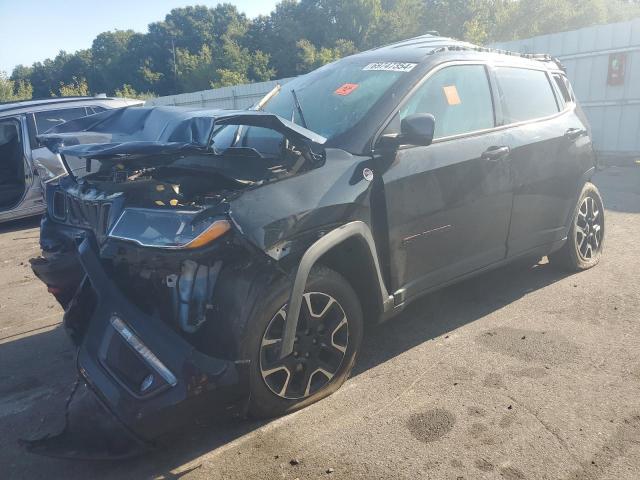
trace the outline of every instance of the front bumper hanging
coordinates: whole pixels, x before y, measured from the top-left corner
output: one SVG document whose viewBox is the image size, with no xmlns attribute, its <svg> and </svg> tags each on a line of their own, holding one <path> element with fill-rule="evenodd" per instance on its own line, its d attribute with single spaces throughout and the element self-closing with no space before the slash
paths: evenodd
<svg viewBox="0 0 640 480">
<path fill-rule="evenodd" d="M 77 362 L 80 378 L 78 389 L 68 403 L 67 424 L 62 434 L 26 443 L 29 451 L 46 455 L 82 458 L 121 458 L 136 455 L 148 450 L 156 439 L 198 418 L 211 416 L 245 400 L 248 394 L 249 367 L 247 362 L 213 358 L 197 350 L 156 315 L 143 312 L 128 300 L 106 273 L 96 252 L 97 248 L 91 237 L 87 236 L 79 243 L 77 253 L 79 261 L 96 296 L 96 304 L 79 348 Z"/>
</svg>

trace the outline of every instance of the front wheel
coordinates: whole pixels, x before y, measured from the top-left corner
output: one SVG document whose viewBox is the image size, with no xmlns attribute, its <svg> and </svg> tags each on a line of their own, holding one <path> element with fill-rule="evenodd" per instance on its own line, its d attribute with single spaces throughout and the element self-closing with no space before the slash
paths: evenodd
<svg viewBox="0 0 640 480">
<path fill-rule="evenodd" d="M 286 308 L 291 286 L 285 279 L 271 286 L 270 292 L 255 313 L 251 320 L 245 344 L 251 363 L 250 390 L 250 414 L 255 417 L 272 417 L 292 412 L 324 398 L 338 389 L 345 381 L 352 369 L 361 343 L 363 326 L 362 310 L 357 296 L 350 284 L 338 273 L 325 267 L 316 267 L 312 271 L 307 282 L 297 328 L 293 352 L 286 358 L 280 359 L 280 351 L 286 318 Z"/>
<path fill-rule="evenodd" d="M 599 263 L 603 250 L 605 234 L 605 222 L 603 201 L 597 187 L 591 183 L 586 183 L 583 189 L 577 204 L 566 244 L 560 250 L 549 256 L 550 263 L 557 265 L 569 271 L 582 271 L 593 267 Z"/>
</svg>

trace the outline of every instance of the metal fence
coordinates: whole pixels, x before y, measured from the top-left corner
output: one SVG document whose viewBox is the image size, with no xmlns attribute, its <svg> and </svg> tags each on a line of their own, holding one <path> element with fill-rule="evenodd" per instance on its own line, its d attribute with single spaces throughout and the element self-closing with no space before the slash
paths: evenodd
<svg viewBox="0 0 640 480">
<path fill-rule="evenodd" d="M 287 78 L 278 80 L 220 88 L 195 92 L 155 98 L 146 102 L 147 105 L 172 105 L 229 109 L 245 109 L 253 105 L 278 84 L 283 84 L 290 80 L 290 78 Z"/>
<path fill-rule="evenodd" d="M 582 29 L 492 45 L 495 47 L 525 53 L 548 53 L 560 59 L 565 66 L 577 96 L 590 120 L 593 129 L 594 143 L 596 149 L 602 157 L 613 156 L 640 157 L 640 18 L 626 22 L 596 26 Z"/>
</svg>

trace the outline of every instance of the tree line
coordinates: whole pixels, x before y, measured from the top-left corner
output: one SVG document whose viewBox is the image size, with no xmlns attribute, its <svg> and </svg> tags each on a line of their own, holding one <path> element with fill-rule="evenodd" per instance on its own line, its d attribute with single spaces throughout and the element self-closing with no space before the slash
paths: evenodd
<svg viewBox="0 0 640 480">
<path fill-rule="evenodd" d="M 480 44 L 570 30 L 596 24 L 626 20 L 640 15 L 640 0 L 282 0 L 270 14 L 251 19 L 227 2 L 214 7 L 194 6 L 173 9 L 162 21 L 151 23 L 145 33 L 123 30 L 103 32 L 93 40 L 91 47 L 71 53 L 60 51 L 57 56 L 28 66 L 18 64 L 10 75 L 0 71 L 0 101 L 34 98 L 102 93 L 136 97 L 160 96 L 292 76 L 305 73 L 343 56 L 431 31 Z"/>
</svg>

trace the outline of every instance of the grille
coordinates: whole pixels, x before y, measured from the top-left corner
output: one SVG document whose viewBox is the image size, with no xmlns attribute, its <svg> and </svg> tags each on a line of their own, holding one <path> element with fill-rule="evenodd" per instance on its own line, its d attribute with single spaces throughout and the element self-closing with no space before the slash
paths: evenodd
<svg viewBox="0 0 640 480">
<path fill-rule="evenodd" d="M 52 206 L 50 210 L 52 217 L 69 225 L 92 230 L 96 236 L 100 239 L 106 235 L 110 224 L 110 214 L 112 206 L 110 202 L 104 202 L 83 200 L 62 191 L 56 191 L 53 196 Z"/>
</svg>

